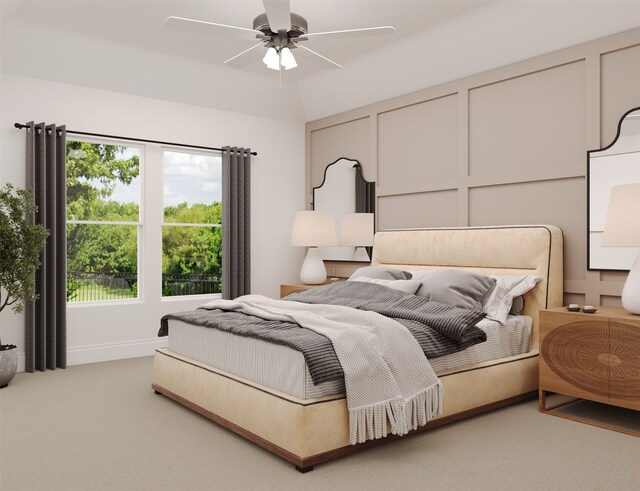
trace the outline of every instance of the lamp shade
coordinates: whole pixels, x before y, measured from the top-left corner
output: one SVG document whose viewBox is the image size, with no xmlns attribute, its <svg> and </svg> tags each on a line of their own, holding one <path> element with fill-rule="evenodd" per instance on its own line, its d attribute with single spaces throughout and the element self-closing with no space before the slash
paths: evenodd
<svg viewBox="0 0 640 491">
<path fill-rule="evenodd" d="M 374 233 L 374 215 L 371 213 L 354 213 L 344 215 L 342 221 L 340 235 L 340 245 L 349 246 L 372 246 Z"/>
<path fill-rule="evenodd" d="M 295 214 L 291 235 L 291 245 L 307 247 L 328 246 L 337 245 L 337 240 L 336 231 L 334 221 L 332 215 L 326 212 L 314 211 L 300 211 Z"/>
<path fill-rule="evenodd" d="M 632 246 L 636 247 L 640 246 L 640 183 L 632 183 L 613 187 L 611 193 L 601 244 L 603 246 Z"/>
</svg>

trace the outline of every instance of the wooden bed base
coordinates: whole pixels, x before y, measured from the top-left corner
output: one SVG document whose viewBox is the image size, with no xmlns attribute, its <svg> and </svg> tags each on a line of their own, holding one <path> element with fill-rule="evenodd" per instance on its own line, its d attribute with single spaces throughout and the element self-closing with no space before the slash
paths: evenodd
<svg viewBox="0 0 640 491">
<path fill-rule="evenodd" d="M 561 229 L 547 225 L 517 226 L 433 229 L 379 232 L 375 235 L 373 265 L 415 270 L 422 269 L 460 268 L 487 274 L 535 274 L 543 279 L 525 297 L 525 314 L 533 318 L 530 351 L 526 354 L 482 364 L 439 376 L 444 388 L 443 414 L 426 425 L 410 433 L 414 434 L 538 395 L 538 309 L 562 306 L 563 272 L 562 263 L 563 243 Z M 362 450 L 398 438 L 393 436 L 349 446 L 347 405 L 344 396 L 332 396 L 311 401 L 302 401 L 160 348 L 155 354 L 153 389 L 292 463 L 302 472 L 311 471 L 314 465 Z"/>
</svg>

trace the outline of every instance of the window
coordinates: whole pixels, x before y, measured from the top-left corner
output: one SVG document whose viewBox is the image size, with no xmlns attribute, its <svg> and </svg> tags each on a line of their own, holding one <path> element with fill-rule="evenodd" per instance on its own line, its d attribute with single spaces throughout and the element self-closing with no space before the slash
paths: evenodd
<svg viewBox="0 0 640 491">
<path fill-rule="evenodd" d="M 162 240 L 162 296 L 167 296 L 221 293 L 221 264 L 222 254 L 221 225 L 222 221 L 221 188 L 221 160 L 219 156 L 170 151 L 165 151 L 163 155 L 164 193 Z"/>
<path fill-rule="evenodd" d="M 67 301 L 72 302 L 99 302 L 113 300 L 136 300 L 147 294 L 154 298 L 221 293 L 222 228 L 221 181 L 221 155 L 214 153 L 198 153 L 179 150 L 163 150 L 159 145 L 147 144 L 139 146 L 105 142 L 67 140 Z M 141 271 L 149 272 L 144 278 L 150 283 L 143 284 Z"/>
<path fill-rule="evenodd" d="M 130 299 L 138 298 L 138 280 L 139 244 L 142 228 L 140 216 L 140 163 L 141 147 L 121 146 L 81 141 L 67 141 L 67 301 L 78 302 Z"/>
</svg>

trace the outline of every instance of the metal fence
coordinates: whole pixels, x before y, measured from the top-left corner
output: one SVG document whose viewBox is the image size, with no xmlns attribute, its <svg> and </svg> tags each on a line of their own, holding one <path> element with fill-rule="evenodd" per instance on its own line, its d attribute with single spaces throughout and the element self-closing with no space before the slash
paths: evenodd
<svg viewBox="0 0 640 491">
<path fill-rule="evenodd" d="M 221 279 L 219 275 L 193 274 L 162 274 L 163 296 L 172 296 L 187 295 L 204 294 L 221 293 Z"/>
<path fill-rule="evenodd" d="M 67 272 L 67 302 L 81 302 L 132 299 L 138 298 L 137 273 L 108 273 Z M 162 296 L 170 296 L 221 293 L 221 279 L 219 275 L 195 274 L 162 274 Z"/>
</svg>

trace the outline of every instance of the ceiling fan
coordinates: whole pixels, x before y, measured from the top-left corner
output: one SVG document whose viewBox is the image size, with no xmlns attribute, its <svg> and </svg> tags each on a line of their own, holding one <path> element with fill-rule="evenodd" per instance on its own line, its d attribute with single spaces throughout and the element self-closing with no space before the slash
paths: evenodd
<svg viewBox="0 0 640 491">
<path fill-rule="evenodd" d="M 263 61 L 268 68 L 280 71 L 282 69 L 288 70 L 298 66 L 292 51 L 297 48 L 301 48 L 320 58 L 332 67 L 341 68 L 341 65 L 303 45 L 302 42 L 318 38 L 355 37 L 393 33 L 395 29 L 391 26 L 374 27 L 323 32 L 309 33 L 307 21 L 301 16 L 290 11 L 290 2 L 286 0 L 263 0 L 265 13 L 258 15 L 254 20 L 252 29 L 174 16 L 169 17 L 164 21 L 168 27 L 193 32 L 201 32 L 210 34 L 229 35 L 251 40 L 260 40 L 257 44 L 224 61 L 225 65 L 260 46 L 267 48 Z"/>
</svg>

